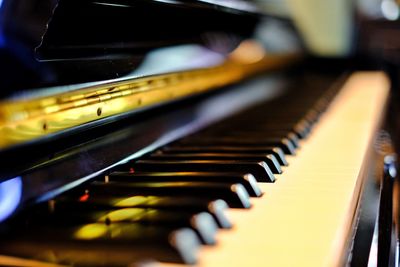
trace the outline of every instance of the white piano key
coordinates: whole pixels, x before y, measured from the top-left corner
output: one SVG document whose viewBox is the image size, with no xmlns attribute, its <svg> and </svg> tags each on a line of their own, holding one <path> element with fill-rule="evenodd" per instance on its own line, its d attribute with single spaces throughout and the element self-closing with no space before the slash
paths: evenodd
<svg viewBox="0 0 400 267">
<path fill-rule="evenodd" d="M 284 173 L 276 176 L 276 182 L 272 184 L 259 184 L 265 193 L 262 198 L 252 200 L 253 206 L 251 210 L 230 210 L 229 215 L 235 226 L 232 230 L 222 231 L 218 236 L 218 245 L 214 247 L 204 247 L 200 252 L 198 266 L 209 267 L 232 266 L 300 266 L 308 267 L 333 266 L 341 266 L 350 233 L 363 180 L 363 170 L 368 161 L 374 136 L 382 118 L 389 91 L 389 82 L 384 74 L 377 72 L 361 72 L 351 75 L 341 91 L 313 130 L 309 138 L 302 141 L 297 157 L 288 156 L 289 167 L 284 167 Z M 170 264 L 162 264 L 161 266 L 173 266 Z"/>
</svg>

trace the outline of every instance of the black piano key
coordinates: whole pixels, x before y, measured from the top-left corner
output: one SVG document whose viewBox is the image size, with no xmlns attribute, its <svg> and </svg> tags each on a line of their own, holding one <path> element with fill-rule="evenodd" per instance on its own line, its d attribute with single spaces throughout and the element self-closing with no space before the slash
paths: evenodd
<svg viewBox="0 0 400 267">
<path fill-rule="evenodd" d="M 109 196 L 99 196 L 95 194 L 87 194 L 83 194 L 78 196 L 73 196 L 70 194 L 65 194 L 50 201 L 48 206 L 43 204 L 42 205 L 42 209 L 46 211 L 51 209 L 56 211 L 59 209 L 68 211 L 83 210 L 90 211 L 106 209 L 131 208 L 157 209 L 170 211 L 187 212 L 197 213 L 202 212 L 208 212 L 213 216 L 220 228 L 228 229 L 232 227 L 232 223 L 227 217 L 225 213 L 228 207 L 227 203 L 223 199 L 210 200 L 202 198 L 186 197 L 172 197 L 164 196 L 142 195 L 125 196 L 121 197 Z"/>
<path fill-rule="evenodd" d="M 293 131 L 297 133 L 300 138 L 306 138 L 309 134 L 311 131 L 312 125 L 308 122 L 305 120 L 301 120 L 293 126 Z"/>
<path fill-rule="evenodd" d="M 323 113 L 327 108 L 328 107 L 331 100 L 330 97 L 326 96 L 325 96 L 323 97 L 322 97 L 316 102 L 312 108 L 314 110 L 315 110 L 320 113 Z"/>
<path fill-rule="evenodd" d="M 232 184 L 237 183 L 241 184 L 245 187 L 248 192 L 250 196 L 259 197 L 263 194 L 255 179 L 253 175 L 249 174 L 229 173 L 198 172 L 137 172 L 133 173 L 125 172 L 113 172 L 108 175 L 108 179 L 111 181 L 134 182 L 175 182 L 180 181 L 184 182 L 188 181 L 195 182 L 209 182 L 230 183 Z"/>
<path fill-rule="evenodd" d="M 310 123 L 314 124 L 319 120 L 320 114 L 320 113 L 315 110 L 311 109 L 310 108 L 306 114 L 305 113 L 304 119 L 307 119 L 305 120 L 312 122 Z"/>
<path fill-rule="evenodd" d="M 297 126 L 294 130 L 295 134 L 301 139 L 306 139 L 309 135 L 311 132 L 311 127 L 309 128 L 302 128 L 299 126 Z"/>
<path fill-rule="evenodd" d="M 129 195 L 138 195 L 147 194 L 163 196 L 191 196 L 202 197 L 212 199 L 224 199 L 230 207 L 237 208 L 251 208 L 250 197 L 245 188 L 240 184 L 221 184 L 223 183 L 216 184 L 200 182 L 158 182 L 139 183 L 117 182 L 109 182 L 107 183 L 95 181 L 88 186 L 86 188 L 89 194 L 110 195 L 114 196 L 131 194 Z"/>
<path fill-rule="evenodd" d="M 274 136 L 282 138 L 286 138 L 292 142 L 292 143 L 295 147 L 296 148 L 300 147 L 300 143 L 299 145 L 300 140 L 299 136 L 295 133 L 296 132 L 290 131 L 272 130 L 270 130 L 268 131 L 268 135 L 269 137 L 269 133 L 272 132 Z M 263 136 L 264 135 L 260 132 L 252 134 L 248 134 L 249 138 L 253 138 L 253 136 L 257 138 L 262 138 Z M 244 137 L 245 132 L 244 131 L 241 135 Z"/>
<path fill-rule="evenodd" d="M 20 219 L 26 225 L 32 226 L 37 225 L 59 225 L 72 226 L 78 224 L 83 224 L 99 222 L 107 224 L 122 223 L 138 224 L 148 226 L 157 226 L 174 228 L 190 228 L 197 233 L 201 241 L 205 244 L 211 245 L 216 243 L 215 237 L 217 230 L 217 224 L 212 216 L 207 212 L 194 213 L 190 212 L 174 211 L 169 211 L 156 209 L 138 208 L 104 209 L 99 209 L 90 211 L 86 209 L 79 211 L 76 206 L 75 210 L 64 210 L 58 209 L 51 212 L 44 212 L 32 210 L 28 213 L 22 215 Z"/>
<path fill-rule="evenodd" d="M 253 130 L 257 130 L 262 132 L 275 131 L 287 131 L 292 132 L 297 135 L 298 138 L 302 139 L 307 137 L 311 131 L 312 127 L 311 123 L 305 120 L 300 120 L 299 122 L 276 125 L 269 123 L 265 122 L 264 124 L 257 128 L 252 128 Z"/>
<path fill-rule="evenodd" d="M 223 153 L 246 154 L 273 154 L 281 166 L 287 166 L 288 164 L 286 160 L 285 154 L 283 153 L 282 149 L 278 147 L 264 146 L 257 147 L 249 146 L 240 146 L 242 147 L 234 146 L 221 146 L 217 145 L 195 146 L 183 146 L 176 145 L 172 146 L 168 146 L 163 148 L 159 153 L 168 154 L 193 153 Z"/>
<path fill-rule="evenodd" d="M 98 223 L 92 223 L 73 226 L 57 225 L 50 226 L 46 225 L 28 228 L 15 229 L 2 238 L 0 242 L 0 250 L 3 254 L 50 261 L 63 264 L 85 266 L 117 266 L 122 265 L 126 266 L 131 262 L 148 258 L 166 262 L 193 264 L 197 261 L 197 252 L 200 246 L 200 241 L 194 231 L 188 228 L 174 229 L 163 227 L 144 226 L 139 224 L 119 223 L 110 224 Z"/>
<path fill-rule="evenodd" d="M 310 133 L 312 128 L 312 124 L 306 120 L 305 119 L 301 119 L 301 120 L 295 122 L 289 123 L 283 123 L 275 124 L 277 123 L 264 122 L 261 124 L 254 125 L 250 125 L 246 126 L 246 129 L 251 130 L 263 132 L 274 131 L 289 131 L 294 133 L 301 139 L 306 138 L 309 134 Z"/>
<path fill-rule="evenodd" d="M 223 138 L 240 139 L 250 139 L 259 142 L 263 142 L 264 139 L 276 139 L 285 138 L 289 140 L 295 148 L 299 148 L 299 137 L 293 132 L 282 130 L 273 130 L 261 131 L 259 128 L 258 130 L 242 128 L 238 130 L 234 129 L 230 129 L 229 131 L 224 130 L 222 131 L 212 131 L 208 133 L 200 133 L 196 135 L 192 135 L 190 138 L 198 139 L 205 138 L 212 138 L 216 136 L 223 136 Z"/>
<path fill-rule="evenodd" d="M 250 173 L 260 182 L 274 182 L 275 178 L 268 166 L 264 161 L 256 161 L 224 160 L 190 160 L 186 161 L 182 160 L 170 160 L 166 161 L 160 160 L 140 160 L 132 164 L 127 164 L 124 170 L 129 171 L 132 167 L 134 171 L 149 172 L 159 171 L 166 172 L 187 172 L 185 171 L 194 172 L 229 172 Z"/>
<path fill-rule="evenodd" d="M 208 153 L 195 152 L 187 153 L 164 153 L 158 152 L 153 154 L 148 157 L 150 159 L 175 160 L 229 160 L 252 161 L 262 161 L 266 163 L 270 169 L 274 174 L 281 174 L 282 170 L 278 161 L 273 154 L 263 154 L 233 153 L 228 152 Z"/>
<path fill-rule="evenodd" d="M 260 140 L 237 138 L 222 137 L 198 138 L 189 138 L 191 137 L 179 141 L 179 144 L 186 145 L 219 145 L 224 146 L 222 145 L 237 146 L 277 146 L 281 148 L 285 154 L 295 155 L 295 147 L 289 139 L 285 138 L 265 138 Z"/>
</svg>

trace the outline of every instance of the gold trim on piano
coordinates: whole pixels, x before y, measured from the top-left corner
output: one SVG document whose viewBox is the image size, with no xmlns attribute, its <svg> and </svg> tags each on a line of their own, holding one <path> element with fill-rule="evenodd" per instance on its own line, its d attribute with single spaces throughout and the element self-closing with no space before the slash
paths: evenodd
<svg viewBox="0 0 400 267">
<path fill-rule="evenodd" d="M 0 103 L 0 148 L 2 148 L 32 140 L 104 118 L 138 110 L 147 107 L 208 91 L 231 84 L 263 71 L 274 70 L 281 68 L 295 62 L 299 58 L 299 54 L 271 55 L 261 55 L 259 49 L 245 49 L 254 53 L 240 52 L 241 46 L 220 66 L 214 67 L 153 76 L 142 78 L 136 78 L 88 87 L 73 91 L 47 97 L 25 100 L 13 101 L 4 101 Z M 252 43 L 246 43 L 247 48 Z"/>
</svg>

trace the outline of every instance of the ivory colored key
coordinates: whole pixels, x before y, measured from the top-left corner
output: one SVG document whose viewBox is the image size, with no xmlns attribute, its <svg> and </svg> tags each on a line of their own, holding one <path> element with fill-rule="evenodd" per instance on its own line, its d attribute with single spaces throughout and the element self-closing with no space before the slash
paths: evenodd
<svg viewBox="0 0 400 267">
<path fill-rule="evenodd" d="M 382 118 L 389 91 L 389 81 L 383 73 L 375 72 L 361 72 L 352 74 L 344 84 L 342 89 L 315 126 L 307 139 L 302 141 L 296 157 L 288 157 L 290 166 L 284 169 L 283 174 L 277 176 L 275 184 L 259 184 L 265 192 L 263 198 L 253 199 L 253 207 L 248 213 L 232 209 L 229 213 L 236 227 L 232 231 L 222 232 L 218 237 L 218 246 L 211 248 L 204 248 L 200 250 L 199 263 L 195 266 L 208 267 L 233 266 L 297 266 L 304 267 L 341 266 L 348 255 L 348 241 L 352 234 L 352 227 L 362 184 L 365 177 L 361 175 L 364 169 L 368 165 L 371 145 Z"/>
</svg>

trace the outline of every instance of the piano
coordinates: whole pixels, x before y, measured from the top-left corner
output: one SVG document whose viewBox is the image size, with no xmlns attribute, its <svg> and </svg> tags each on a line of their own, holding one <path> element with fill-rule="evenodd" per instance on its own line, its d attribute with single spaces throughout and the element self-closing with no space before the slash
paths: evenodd
<svg viewBox="0 0 400 267">
<path fill-rule="evenodd" d="M 304 24 L 297 24 L 286 16 L 287 9 L 275 1 L 207 0 L 176 1 L 172 0 L 72 0 L 44 1 L 0 0 L 0 98 L 0 266 L 7 266 L 314 266 L 398 266 L 398 252 L 395 148 L 385 124 L 390 98 L 391 79 L 387 73 L 376 67 L 368 69 L 351 56 L 333 60 L 332 53 L 347 54 L 349 46 L 348 31 L 339 32 L 324 50 L 326 39 L 313 38 L 303 41 L 296 27 L 307 36 L 314 33 Z M 326 56 L 311 56 L 310 49 L 315 51 Z"/>
</svg>

